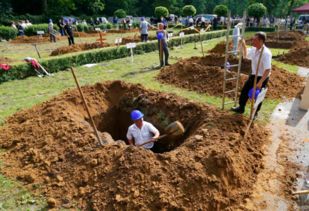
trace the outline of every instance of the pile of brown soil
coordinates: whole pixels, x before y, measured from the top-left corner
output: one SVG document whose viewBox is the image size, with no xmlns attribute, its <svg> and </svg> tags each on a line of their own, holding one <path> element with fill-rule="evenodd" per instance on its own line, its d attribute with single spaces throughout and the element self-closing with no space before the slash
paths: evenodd
<svg viewBox="0 0 309 211">
<path fill-rule="evenodd" d="M 135 43 L 137 42 L 141 42 L 141 39 L 139 35 L 138 36 L 128 37 L 126 37 L 122 38 L 122 44 L 125 44 L 135 42 Z M 148 40 L 154 40 L 157 38 L 154 36 L 148 36 Z"/>
<path fill-rule="evenodd" d="M 13 62 L 14 60 L 11 59 L 6 57 L 0 57 L 0 63 L 5 64 Z"/>
<path fill-rule="evenodd" d="M 276 32 L 275 32 L 267 34 L 267 38 L 266 45 L 267 46 L 270 48 L 284 48 L 288 49 L 291 48 L 295 48 L 305 46 L 309 45 L 307 44 L 309 43 L 305 41 L 305 35 L 300 32 L 295 31 L 285 32 L 282 31 L 278 33 Z"/>
<path fill-rule="evenodd" d="M 148 90 L 139 85 L 129 85 L 118 81 L 92 86 L 82 87 L 99 130 L 107 137 L 110 133 L 114 140 L 125 139 L 126 129 L 130 125 L 129 112 L 136 107 L 145 112 L 145 119 L 153 123 L 163 133 L 163 128 L 172 121 L 180 120 L 187 130 L 183 137 L 176 139 L 167 138 L 160 141 L 161 153 L 157 153 L 138 147 L 125 145 L 121 140 L 98 147 L 77 89 L 68 91 L 51 100 L 24 111 L 19 112 L 8 119 L 6 124 L 0 128 L 0 147 L 7 149 L 0 155 L 3 162 L 1 170 L 6 176 L 16 178 L 24 182 L 28 188 L 39 194 L 45 194 L 51 206 L 70 208 L 77 207 L 82 210 L 180 210 L 184 209 L 205 210 L 235 210 L 250 194 L 257 175 L 262 167 L 262 147 L 268 139 L 268 132 L 260 125 L 254 124 L 250 134 L 246 140 L 239 139 L 249 121 L 241 116 L 218 110 L 211 106 L 196 104 L 175 96 Z"/>
<path fill-rule="evenodd" d="M 226 43 L 224 41 L 219 43 L 214 47 L 214 48 L 208 51 L 209 53 L 220 54 L 225 54 L 226 47 Z M 229 46 L 229 51 L 231 51 L 233 47 L 232 42 L 231 42 Z"/>
<path fill-rule="evenodd" d="M 287 53 L 282 55 L 277 59 L 285 63 L 292 64 L 309 68 L 309 47 L 308 45 L 300 48 L 296 48 L 291 50 Z"/>
<path fill-rule="evenodd" d="M 14 43 L 35 43 L 50 42 L 50 40 L 49 36 L 41 36 L 43 37 L 37 36 L 19 36 L 9 42 Z M 57 41 L 58 40 L 64 39 L 67 37 L 56 36 Z"/>
<path fill-rule="evenodd" d="M 91 37 L 98 36 L 99 38 L 99 33 L 97 32 L 85 33 L 87 32 L 74 32 L 74 37 Z M 102 36 L 105 36 L 106 34 L 107 33 L 101 32 Z"/>
<path fill-rule="evenodd" d="M 93 49 L 100 48 L 108 47 L 111 46 L 107 43 L 103 43 L 101 44 L 100 42 L 96 42 L 94 43 L 87 43 L 71 45 L 71 46 L 60 47 L 52 51 L 50 55 L 53 56 L 65 54 L 69 53 L 76 52 Z"/>
<path fill-rule="evenodd" d="M 204 57 L 193 57 L 187 60 L 183 60 L 171 66 L 163 68 L 157 78 L 161 82 L 175 85 L 179 87 L 184 88 L 202 93 L 206 93 L 210 95 L 219 96 L 223 95 L 222 91 L 224 74 L 223 63 L 224 65 L 224 56 L 216 55 L 211 55 Z M 288 72 L 273 65 L 272 72 L 269 84 L 269 90 L 267 94 L 268 98 L 276 99 L 281 98 L 289 98 L 298 97 L 300 92 L 302 92 L 304 85 L 304 79 L 294 74 Z M 241 71 L 243 73 L 241 76 L 240 84 L 243 85 L 251 71 L 251 62 L 248 60 L 243 60 Z M 234 89 L 236 82 L 234 81 L 227 81 L 227 90 Z M 237 76 L 234 68 L 232 72 L 228 74 L 228 78 Z M 233 64 L 237 63 L 237 58 L 231 58 L 230 63 Z"/>
<path fill-rule="evenodd" d="M 179 33 L 184 32 L 185 35 L 193 34 L 197 34 L 200 32 L 196 29 L 186 28 L 188 29 L 185 29 L 181 30 L 178 34 L 179 36 Z"/>
<path fill-rule="evenodd" d="M 139 29 L 135 29 L 125 30 L 121 29 L 117 30 L 116 29 L 112 29 L 107 31 L 109 33 L 124 33 L 135 32 L 139 32 Z"/>
</svg>

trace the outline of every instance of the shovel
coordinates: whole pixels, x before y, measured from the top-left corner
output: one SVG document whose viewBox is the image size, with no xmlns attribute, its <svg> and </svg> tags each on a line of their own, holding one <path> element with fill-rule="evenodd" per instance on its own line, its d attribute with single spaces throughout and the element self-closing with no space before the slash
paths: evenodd
<svg viewBox="0 0 309 211">
<path fill-rule="evenodd" d="M 153 139 L 146 142 L 142 144 L 136 146 L 142 146 L 149 143 L 154 142 L 167 136 L 178 136 L 183 135 L 185 131 L 184 127 L 181 122 L 177 121 L 175 121 L 168 125 L 165 129 L 166 133 L 153 140 Z"/>
</svg>

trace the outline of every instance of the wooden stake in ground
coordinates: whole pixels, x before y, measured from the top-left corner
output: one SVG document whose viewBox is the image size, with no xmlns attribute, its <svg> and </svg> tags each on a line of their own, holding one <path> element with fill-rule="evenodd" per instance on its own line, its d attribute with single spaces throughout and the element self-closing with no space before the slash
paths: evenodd
<svg viewBox="0 0 309 211">
<path fill-rule="evenodd" d="M 92 126 L 96 136 L 100 145 L 103 146 L 103 143 L 99 135 L 98 131 L 96 127 L 93 119 L 90 113 L 89 108 L 84 97 L 83 93 L 81 89 L 78 81 L 74 71 L 74 68 L 70 67 L 72 68 L 70 68 L 76 84 L 80 94 L 85 107 Z"/>
<path fill-rule="evenodd" d="M 37 47 L 37 44 L 33 44 L 34 48 L 35 46 L 36 53 L 37 53 L 39 58 L 41 58 L 39 51 Z"/>
<path fill-rule="evenodd" d="M 261 52 L 259 56 L 258 63 L 256 68 L 256 72 L 254 81 L 253 94 L 252 92 L 251 106 L 250 117 L 250 121 L 248 125 L 244 135 L 244 138 L 245 140 L 249 132 L 251 125 L 252 124 L 254 120 L 254 116 L 256 112 L 256 109 L 254 109 L 255 99 L 256 87 L 258 71 L 260 64 L 260 63 L 264 49 L 264 47 L 262 47 Z"/>
<path fill-rule="evenodd" d="M 159 52 L 160 66 L 162 62 L 163 64 L 163 39 L 160 39 L 159 42 Z"/>
<path fill-rule="evenodd" d="M 252 96 L 251 103 L 250 120 L 251 119 L 253 118 L 254 108 L 255 98 L 256 88 L 258 73 L 259 68 L 260 64 L 264 49 L 264 47 L 262 47 L 261 52 L 259 56 L 258 63 L 256 68 L 256 72 L 254 80 L 254 84 Z"/>
</svg>

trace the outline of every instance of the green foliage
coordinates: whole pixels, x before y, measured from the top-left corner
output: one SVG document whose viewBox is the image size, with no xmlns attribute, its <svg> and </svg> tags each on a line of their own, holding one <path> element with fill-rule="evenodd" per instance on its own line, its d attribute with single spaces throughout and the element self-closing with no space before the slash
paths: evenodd
<svg viewBox="0 0 309 211">
<path fill-rule="evenodd" d="M 69 55 L 65 55 L 53 58 L 54 59 L 41 60 L 40 63 L 50 72 L 57 72 L 68 68 L 74 66 L 80 66 L 89 63 L 96 63 L 100 62 L 129 56 L 129 51 L 124 45 L 119 47 L 114 47 L 102 49 L 98 49 L 92 50 L 86 52 L 82 52 Z M 29 64 L 14 65 L 11 70 L 7 71 L 0 71 L 0 83 L 7 81 L 27 78 L 27 77 L 35 75 L 35 72 Z M 147 52 L 151 52 L 157 50 L 158 46 L 157 41 L 153 41 L 145 43 L 138 43 L 137 46 L 134 50 L 136 54 Z M 196 36 L 194 35 L 186 35 L 183 38 L 177 37 L 172 38 L 169 42 L 169 47 L 177 46 L 187 43 L 195 42 Z M 201 40 L 207 40 L 224 36 L 227 31 L 223 30 L 219 31 L 205 33 L 201 34 Z"/>
<path fill-rule="evenodd" d="M 97 27 L 101 29 L 101 30 L 112 29 L 113 25 L 110 23 L 106 23 L 108 24 L 100 24 L 95 27 Z"/>
<path fill-rule="evenodd" d="M 220 17 L 221 16 L 226 17 L 228 12 L 228 7 L 225 5 L 218 5 L 214 8 L 213 13 L 214 13 L 218 16 Z"/>
<path fill-rule="evenodd" d="M 91 25 L 82 24 L 78 24 L 77 26 L 77 30 L 80 32 L 88 32 L 94 29 L 93 28 Z"/>
<path fill-rule="evenodd" d="M 46 34 L 48 31 L 48 24 L 34 24 L 25 28 L 25 35 L 30 36 L 37 35 L 37 31 L 44 31 Z M 54 28 L 55 30 L 59 30 L 59 29 L 56 24 L 54 24 Z"/>
<path fill-rule="evenodd" d="M 157 6 L 159 7 L 156 7 L 154 12 L 156 17 L 158 18 L 163 17 L 167 17 L 169 16 L 169 12 L 167 8 L 162 6 Z"/>
<path fill-rule="evenodd" d="M 10 39 L 14 39 L 17 35 L 17 30 L 12 27 L 2 26 L 0 26 L 0 38 L 8 40 Z"/>
<path fill-rule="evenodd" d="M 266 14 L 267 10 L 267 8 L 261 3 L 253 3 L 255 4 L 251 4 L 248 8 L 248 15 L 254 17 L 258 19 L 262 17 L 262 16 Z"/>
<path fill-rule="evenodd" d="M 103 11 L 105 7 L 105 5 L 99 0 L 95 0 L 91 5 L 90 3 L 89 9 L 92 13 L 92 14 L 96 15 Z"/>
<path fill-rule="evenodd" d="M 124 18 L 128 15 L 126 13 L 123 9 L 119 9 L 114 12 L 114 16 L 118 17 L 119 18 Z"/>
<path fill-rule="evenodd" d="M 185 16 L 194 16 L 196 13 L 196 8 L 192 5 L 187 5 L 185 6 L 184 6 L 182 10 L 182 14 Z"/>
</svg>

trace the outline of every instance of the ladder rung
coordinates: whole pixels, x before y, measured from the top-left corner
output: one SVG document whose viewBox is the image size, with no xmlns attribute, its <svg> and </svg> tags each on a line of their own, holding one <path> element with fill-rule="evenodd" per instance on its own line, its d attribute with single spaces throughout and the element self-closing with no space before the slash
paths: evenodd
<svg viewBox="0 0 309 211">
<path fill-rule="evenodd" d="M 236 64 L 232 64 L 234 65 L 227 65 L 227 67 L 238 67 L 240 65 Z"/>
<path fill-rule="evenodd" d="M 225 102 L 224 105 L 236 103 L 233 101 L 227 101 L 229 102 Z"/>
<path fill-rule="evenodd" d="M 228 51 L 228 53 L 238 53 L 240 51 L 238 50 L 234 51 Z"/>
<path fill-rule="evenodd" d="M 242 37 L 242 35 L 230 35 L 228 36 L 235 37 Z"/>
<path fill-rule="evenodd" d="M 238 78 L 236 77 L 232 77 L 234 78 L 230 78 L 226 79 L 226 81 L 230 81 L 235 80 Z"/>
<path fill-rule="evenodd" d="M 234 89 L 232 90 L 231 90 L 224 92 L 226 94 L 231 93 L 237 91 Z"/>
</svg>

